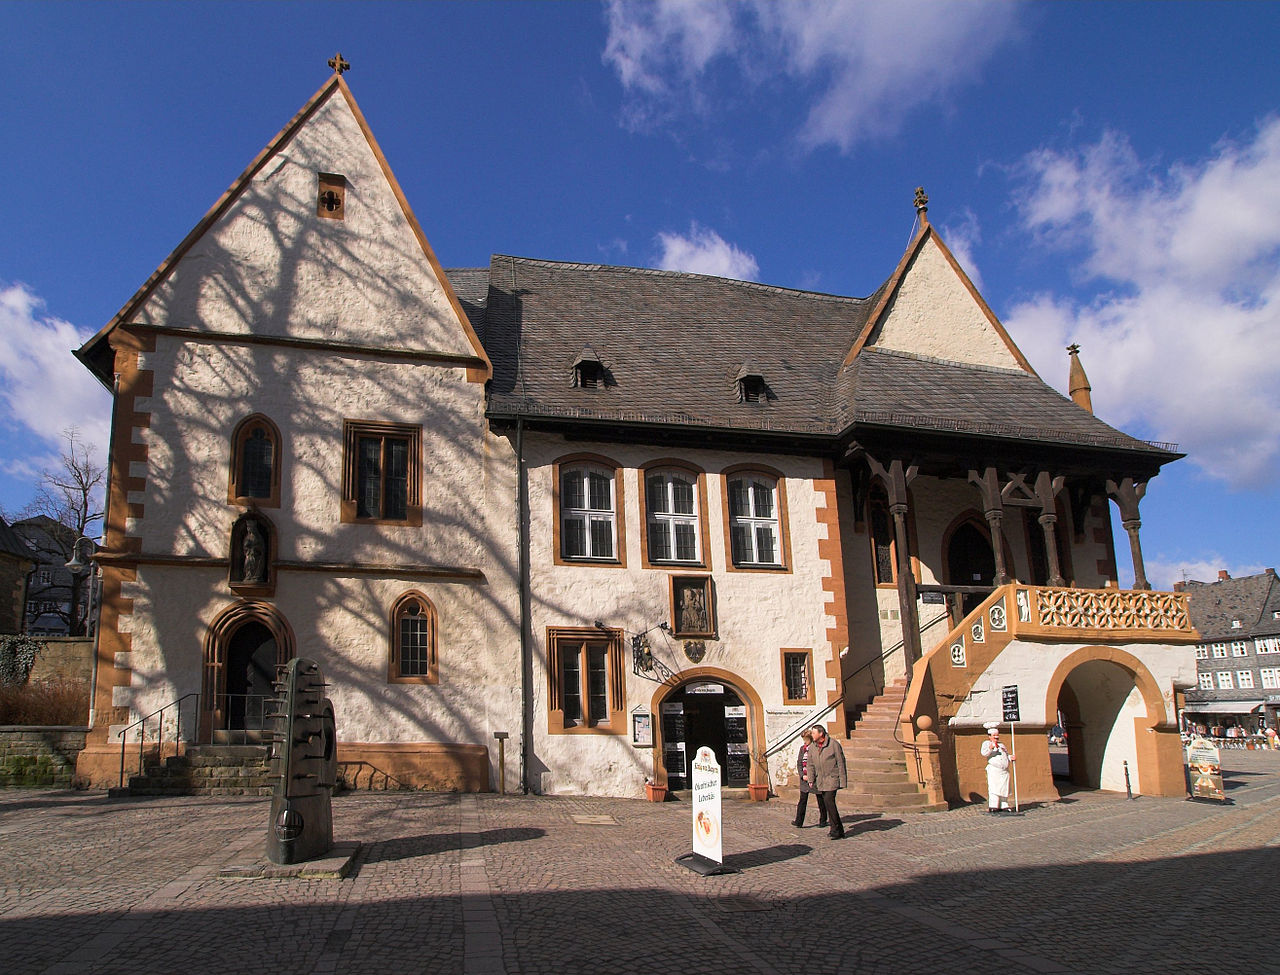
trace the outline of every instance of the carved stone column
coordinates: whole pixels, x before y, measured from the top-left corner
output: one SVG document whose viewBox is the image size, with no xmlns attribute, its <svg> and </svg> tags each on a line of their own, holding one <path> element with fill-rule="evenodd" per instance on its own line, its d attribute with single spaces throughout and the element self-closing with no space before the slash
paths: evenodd
<svg viewBox="0 0 1280 975">
<path fill-rule="evenodd" d="M 1056 496 L 1062 489 L 1065 479 L 1061 476 L 1054 478 L 1047 472 L 1042 471 L 1037 476 L 1035 490 L 1036 496 L 1040 503 L 1041 513 L 1038 520 L 1043 529 L 1048 565 L 1048 585 L 1054 587 L 1062 587 L 1066 585 L 1066 581 L 1062 575 L 1056 539 Z"/>
<path fill-rule="evenodd" d="M 885 486 L 895 530 L 896 571 L 904 652 L 906 656 L 908 682 L 911 677 L 911 667 L 922 655 L 917 608 L 917 592 L 910 559 L 907 515 L 909 508 L 907 487 L 918 473 L 918 466 L 905 467 L 901 459 L 892 460 L 887 469 L 868 454 L 867 461 L 873 473 Z"/>
<path fill-rule="evenodd" d="M 995 568 L 995 586 L 1000 587 L 1013 581 L 1007 570 L 1004 555 L 1002 524 L 1004 506 L 999 476 L 995 467 L 988 466 L 980 475 L 976 470 L 970 470 L 968 476 L 969 481 L 980 489 L 983 500 L 984 514 L 990 529 Z"/>
<path fill-rule="evenodd" d="M 1134 589 L 1148 590 L 1152 587 L 1146 579 L 1139 534 L 1141 523 L 1139 507 L 1147 486 L 1147 480 L 1139 481 L 1131 477 L 1124 477 L 1118 482 L 1109 478 L 1106 483 L 1107 493 L 1116 503 L 1120 513 L 1122 526 L 1128 534 L 1135 578 Z"/>
</svg>

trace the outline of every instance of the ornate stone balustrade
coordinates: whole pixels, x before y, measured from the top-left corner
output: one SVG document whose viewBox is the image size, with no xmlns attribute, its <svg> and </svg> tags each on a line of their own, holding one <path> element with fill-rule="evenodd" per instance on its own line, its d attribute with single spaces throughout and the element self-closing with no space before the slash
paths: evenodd
<svg viewBox="0 0 1280 975">
<path fill-rule="evenodd" d="M 1198 637 L 1188 615 L 1188 598 L 1186 594 L 1144 590 L 1080 589 L 1015 586 L 1013 590 L 1015 613 L 1010 621 L 1013 632 L 1019 638 L 1078 639 L 1140 641 L 1193 640 Z"/>
</svg>

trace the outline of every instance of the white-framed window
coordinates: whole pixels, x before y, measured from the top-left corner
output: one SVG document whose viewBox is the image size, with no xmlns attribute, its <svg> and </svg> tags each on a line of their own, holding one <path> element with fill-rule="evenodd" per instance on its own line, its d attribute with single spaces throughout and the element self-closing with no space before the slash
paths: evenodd
<svg viewBox="0 0 1280 975">
<path fill-rule="evenodd" d="M 1232 641 L 1230 645 L 1231 657 L 1240 657 L 1247 656 L 1247 641 Z"/>
<path fill-rule="evenodd" d="M 50 569 L 40 569 L 38 572 L 38 584 L 47 586 L 51 584 L 52 580 L 52 573 Z"/>
<path fill-rule="evenodd" d="M 1261 684 L 1263 689 L 1280 689 L 1280 668 L 1262 668 L 1260 671 Z"/>
<path fill-rule="evenodd" d="M 1218 689 L 1234 689 L 1233 674 L 1229 671 L 1223 671 L 1216 674 L 1217 680 L 1217 685 Z"/>
<path fill-rule="evenodd" d="M 1235 629 L 1242 628 L 1242 620 L 1238 619 L 1233 619 L 1231 622 L 1231 628 Z"/>
<path fill-rule="evenodd" d="M 750 473 L 732 475 L 728 480 L 728 495 L 731 556 L 733 564 L 740 567 L 776 567 L 782 565 L 779 503 L 777 480 L 766 475 Z"/>
<path fill-rule="evenodd" d="M 701 563 L 699 513 L 698 476 L 690 472 L 681 470 L 659 470 L 645 473 L 648 556 L 651 562 Z"/>
<path fill-rule="evenodd" d="M 1207 659 L 1209 654 L 1208 647 L 1204 645 L 1198 645 L 1195 650 L 1196 659 Z"/>
<path fill-rule="evenodd" d="M 1253 689 L 1254 685 L 1254 679 L 1252 670 L 1240 670 L 1236 672 L 1237 686 L 1241 689 Z"/>
<path fill-rule="evenodd" d="M 1199 675 L 1199 687 L 1202 689 L 1210 690 L 1214 689 L 1214 681 L 1212 673 L 1203 673 Z"/>
<path fill-rule="evenodd" d="M 615 472 L 597 465 L 580 464 L 562 469 L 560 473 L 560 524 L 561 554 L 564 559 L 617 560 Z"/>
<path fill-rule="evenodd" d="M 1227 657 L 1227 646 L 1225 642 L 1220 643 L 1215 643 L 1211 644 L 1211 650 L 1213 658 L 1224 659 Z"/>
<path fill-rule="evenodd" d="M 1280 637 L 1264 637 L 1255 639 L 1255 650 L 1258 655 L 1275 654 L 1280 653 Z"/>
</svg>

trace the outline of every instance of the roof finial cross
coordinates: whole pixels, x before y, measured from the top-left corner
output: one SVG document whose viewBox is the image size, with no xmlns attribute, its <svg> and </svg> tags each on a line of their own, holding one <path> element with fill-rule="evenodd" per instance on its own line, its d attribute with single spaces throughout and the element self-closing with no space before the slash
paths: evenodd
<svg viewBox="0 0 1280 975">
<path fill-rule="evenodd" d="M 329 59 L 327 63 L 336 73 L 340 75 L 351 68 L 349 62 L 345 60 L 339 51 L 334 57 Z"/>
<path fill-rule="evenodd" d="M 915 189 L 914 204 L 917 211 L 923 213 L 927 210 L 929 199 L 922 186 L 920 186 Z"/>
</svg>

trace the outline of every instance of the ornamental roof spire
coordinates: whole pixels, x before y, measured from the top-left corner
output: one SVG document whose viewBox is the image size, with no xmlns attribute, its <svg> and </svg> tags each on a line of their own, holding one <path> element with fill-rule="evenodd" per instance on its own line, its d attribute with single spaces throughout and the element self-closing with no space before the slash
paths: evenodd
<svg viewBox="0 0 1280 975">
<path fill-rule="evenodd" d="M 1092 414 L 1091 393 L 1091 386 L 1078 356 L 1079 350 L 1079 345 L 1074 343 L 1067 347 L 1070 357 L 1069 392 L 1070 398 L 1080 406 Z"/>
<path fill-rule="evenodd" d="M 341 52 L 337 52 L 334 57 L 330 58 L 327 63 L 338 75 L 342 75 L 345 71 L 350 69 L 350 63 L 343 58 Z"/>
</svg>

